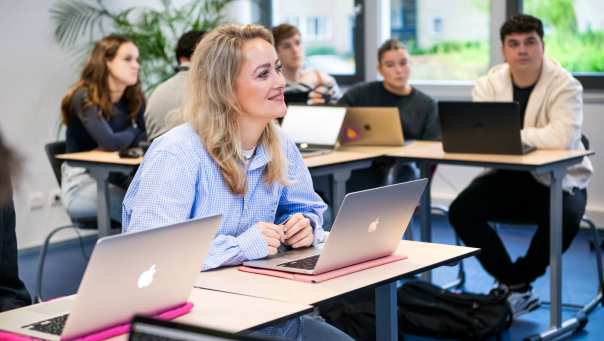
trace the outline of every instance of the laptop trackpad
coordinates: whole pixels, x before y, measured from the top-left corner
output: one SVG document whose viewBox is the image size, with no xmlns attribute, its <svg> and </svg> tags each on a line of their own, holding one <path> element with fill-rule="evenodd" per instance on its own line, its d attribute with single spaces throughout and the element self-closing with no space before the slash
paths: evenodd
<svg viewBox="0 0 604 341">
<path fill-rule="evenodd" d="M 75 301 L 75 295 L 70 295 L 72 296 L 57 299 L 47 302 L 41 304 L 33 305 L 27 308 L 27 310 L 33 312 L 48 315 L 56 315 L 59 313 L 67 312 L 71 310 Z"/>
</svg>

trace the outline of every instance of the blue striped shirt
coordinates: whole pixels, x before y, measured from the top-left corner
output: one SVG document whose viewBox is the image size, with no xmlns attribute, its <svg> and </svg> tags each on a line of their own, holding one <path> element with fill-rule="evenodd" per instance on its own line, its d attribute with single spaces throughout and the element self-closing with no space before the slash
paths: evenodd
<svg viewBox="0 0 604 341">
<path fill-rule="evenodd" d="M 225 181 L 216 162 L 206 151 L 199 136 L 187 122 L 171 130 L 154 141 L 144 158 L 130 186 L 123 202 L 123 232 L 139 231 L 198 218 L 221 214 L 223 218 L 209 255 L 204 265 L 204 269 L 240 264 L 246 260 L 263 258 L 267 256 L 267 244 L 255 223 L 262 222 L 284 223 L 293 214 L 300 213 L 309 218 L 314 229 L 314 244 L 325 241 L 325 233 L 322 228 L 322 215 L 327 206 L 314 191 L 310 174 L 295 144 L 283 134 L 279 132 L 284 155 L 287 160 L 287 176 L 288 184 L 284 186 L 278 183 L 267 184 L 263 178 L 263 172 L 271 157 L 265 146 L 259 145 L 246 170 L 247 182 L 247 191 L 244 196 L 232 193 Z"/>
</svg>

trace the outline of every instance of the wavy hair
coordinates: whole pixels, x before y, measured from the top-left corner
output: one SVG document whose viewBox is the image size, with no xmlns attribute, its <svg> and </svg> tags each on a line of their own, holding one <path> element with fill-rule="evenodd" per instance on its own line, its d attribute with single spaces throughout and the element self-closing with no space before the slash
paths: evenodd
<svg viewBox="0 0 604 341">
<path fill-rule="evenodd" d="M 101 115 L 108 120 L 113 116 L 109 85 L 108 83 L 109 71 L 107 62 L 111 61 L 116 57 L 119 47 L 132 41 L 123 36 L 114 34 L 103 38 L 96 43 L 91 54 L 87 60 L 79 79 L 68 91 L 62 100 L 61 105 L 61 114 L 63 123 L 68 126 L 70 119 L 71 105 L 73 97 L 79 89 L 83 89 L 87 91 L 87 96 L 83 103 L 83 108 L 94 106 L 98 106 L 101 110 Z M 124 97 L 128 104 L 128 112 L 132 120 L 136 120 L 139 112 L 144 104 L 144 96 L 142 92 L 139 79 L 136 84 L 126 87 L 123 97 Z"/>
<path fill-rule="evenodd" d="M 189 75 L 188 95 L 184 107 L 184 120 L 190 123 L 202 140 L 208 152 L 218 165 L 229 188 L 235 194 L 245 194 L 247 186 L 242 145 L 239 130 L 238 118 L 242 110 L 235 93 L 235 84 L 242 67 L 244 57 L 241 51 L 245 43 L 256 38 L 265 40 L 273 46 L 273 39 L 270 31 L 260 25 L 226 25 L 217 28 L 205 36 L 198 45 L 193 55 Z M 286 163 L 276 128 L 272 122 L 265 127 L 258 144 L 264 146 L 270 156 L 270 160 L 264 170 L 264 181 L 268 184 L 276 182 L 286 185 L 284 173 Z"/>
</svg>

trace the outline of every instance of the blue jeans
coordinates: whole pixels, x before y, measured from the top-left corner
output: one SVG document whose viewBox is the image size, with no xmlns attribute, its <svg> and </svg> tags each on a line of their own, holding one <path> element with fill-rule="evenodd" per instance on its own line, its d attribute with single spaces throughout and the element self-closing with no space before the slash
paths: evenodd
<svg viewBox="0 0 604 341">
<path fill-rule="evenodd" d="M 61 169 L 62 173 L 62 185 L 61 189 L 62 193 L 62 202 L 72 220 L 92 220 L 97 218 L 97 208 L 96 204 L 97 196 L 97 184 L 94 178 L 83 168 L 70 166 L 67 162 L 64 162 Z M 109 183 L 109 194 L 110 216 L 113 221 L 121 221 L 121 207 L 123 199 L 125 195 L 125 191 L 121 188 Z"/>
<path fill-rule="evenodd" d="M 354 341 L 351 337 L 323 320 L 318 314 L 311 313 L 295 318 L 290 319 L 283 322 L 276 323 L 253 331 L 247 334 L 251 336 L 263 338 L 278 337 L 280 341 L 281 339 L 301 341 L 306 340 Z"/>
</svg>

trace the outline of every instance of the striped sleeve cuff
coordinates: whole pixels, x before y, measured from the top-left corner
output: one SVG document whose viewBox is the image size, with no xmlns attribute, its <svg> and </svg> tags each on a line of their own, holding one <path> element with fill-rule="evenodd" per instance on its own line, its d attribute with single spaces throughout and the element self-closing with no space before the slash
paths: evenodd
<svg viewBox="0 0 604 341">
<path fill-rule="evenodd" d="M 237 241 L 245 258 L 248 260 L 252 260 L 264 258 L 268 255 L 268 246 L 261 233 L 258 229 L 255 224 L 237 237 Z"/>
</svg>

